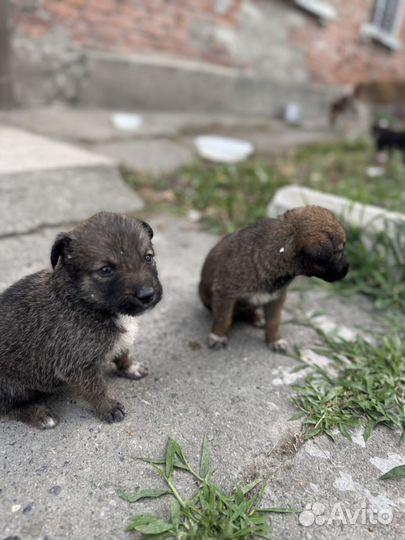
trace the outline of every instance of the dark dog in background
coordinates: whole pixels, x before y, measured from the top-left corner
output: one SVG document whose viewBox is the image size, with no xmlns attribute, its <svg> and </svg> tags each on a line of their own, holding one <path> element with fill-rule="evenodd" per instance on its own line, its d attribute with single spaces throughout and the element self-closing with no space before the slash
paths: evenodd
<svg viewBox="0 0 405 540">
<path fill-rule="evenodd" d="M 152 244 L 153 229 L 143 221 L 117 214 L 103 212 L 93 216 L 69 232 L 58 235 L 51 251 L 52 271 L 44 270 L 25 277 L 0 294 L 0 412 L 11 412 L 16 418 L 40 428 L 53 428 L 59 420 L 42 402 L 44 397 L 65 387 L 72 388 L 90 403 L 99 417 L 108 422 L 121 421 L 125 415 L 123 404 L 109 396 L 103 377 L 103 364 L 107 361 L 114 361 L 119 375 L 134 379 L 142 378 L 148 372 L 142 364 L 130 361 L 128 351 L 133 342 L 137 326 L 136 317 L 155 306 L 161 299 L 162 291 L 157 272 Z"/>
<path fill-rule="evenodd" d="M 265 219 L 226 236 L 210 251 L 203 266 L 199 291 L 200 297 L 204 305 L 212 311 L 213 321 L 208 340 L 209 347 L 218 349 L 227 345 L 229 331 L 234 318 L 240 317 L 247 318 L 258 325 L 264 326 L 266 342 L 272 350 L 285 352 L 287 344 L 280 334 L 281 311 L 286 298 L 287 287 L 297 275 L 315 276 L 329 282 L 343 279 L 348 271 L 348 265 L 345 255 L 346 236 L 343 227 L 330 211 L 318 206 L 306 206 L 290 210 L 275 219 Z"/>
<path fill-rule="evenodd" d="M 372 127 L 372 136 L 375 146 L 377 152 L 381 159 L 381 154 L 384 153 L 390 157 L 395 150 L 399 150 L 402 154 L 405 162 L 405 131 L 397 131 L 389 128 L 388 124 L 380 122 L 381 123 L 375 123 Z"/>
</svg>

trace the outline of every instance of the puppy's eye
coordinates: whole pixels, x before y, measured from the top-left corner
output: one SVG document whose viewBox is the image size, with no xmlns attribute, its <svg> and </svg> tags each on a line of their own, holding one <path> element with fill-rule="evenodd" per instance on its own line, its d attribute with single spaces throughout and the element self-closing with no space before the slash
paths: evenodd
<svg viewBox="0 0 405 540">
<path fill-rule="evenodd" d="M 110 276 L 113 272 L 113 268 L 110 266 L 105 266 L 98 270 L 98 272 L 99 274 L 104 277 Z"/>
<path fill-rule="evenodd" d="M 153 259 L 154 255 L 151 253 L 146 253 L 144 259 L 145 257 L 145 261 L 149 263 L 153 261 Z"/>
</svg>

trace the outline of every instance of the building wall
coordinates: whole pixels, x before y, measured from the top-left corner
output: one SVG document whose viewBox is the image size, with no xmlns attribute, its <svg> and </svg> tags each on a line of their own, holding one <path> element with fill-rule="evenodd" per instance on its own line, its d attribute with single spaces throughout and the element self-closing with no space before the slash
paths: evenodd
<svg viewBox="0 0 405 540">
<path fill-rule="evenodd" d="M 328 3 L 334 6 L 337 14 L 336 20 L 330 22 L 326 27 L 322 27 L 313 20 L 309 19 L 306 24 L 292 33 L 291 42 L 295 44 L 304 52 L 305 62 L 313 77 L 324 84 L 333 85 L 351 85 L 361 81 L 366 81 L 372 79 L 390 80 L 404 78 L 404 50 L 394 52 L 377 43 L 373 42 L 362 37 L 361 29 L 364 24 L 369 22 L 372 10 L 373 0 L 356 0 L 352 1 L 328 0 Z M 403 21 L 399 38 L 403 44 L 405 35 Z"/>
<path fill-rule="evenodd" d="M 366 78 L 393 78 L 402 76 L 402 52 L 393 53 L 379 45 L 362 41 L 360 37 L 360 26 L 368 20 L 373 0 L 356 0 L 352 2 L 329 0 L 335 7 L 338 15 L 336 20 L 324 27 L 312 16 L 300 10 L 290 0 L 11 0 L 13 5 L 15 91 L 18 102 L 22 104 L 48 103 L 54 101 L 79 101 L 80 88 L 89 76 L 89 56 L 95 51 L 107 53 L 120 57 L 131 56 L 141 58 L 143 63 L 170 60 L 171 64 L 179 63 L 179 69 L 187 62 L 193 62 L 193 69 L 223 67 L 232 71 L 234 75 L 272 81 L 280 85 L 302 85 L 316 83 L 331 87 L 353 83 Z"/>
</svg>

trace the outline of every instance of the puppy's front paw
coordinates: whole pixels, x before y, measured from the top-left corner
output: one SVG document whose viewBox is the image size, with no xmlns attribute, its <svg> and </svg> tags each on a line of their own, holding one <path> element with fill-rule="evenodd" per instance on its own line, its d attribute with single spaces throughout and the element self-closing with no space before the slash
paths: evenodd
<svg viewBox="0 0 405 540">
<path fill-rule="evenodd" d="M 113 423 L 122 421 L 125 416 L 125 410 L 124 405 L 117 401 L 111 400 L 108 407 L 101 411 L 99 413 L 100 418 L 109 423 Z"/>
<path fill-rule="evenodd" d="M 41 429 L 51 429 L 57 426 L 59 422 L 59 418 L 48 409 L 44 407 L 38 407 L 33 418 L 33 424 L 37 427 Z"/>
<path fill-rule="evenodd" d="M 284 354 L 288 352 L 288 342 L 284 339 L 281 338 L 273 342 L 269 342 L 268 345 L 271 350 L 277 353 L 279 353 Z"/>
<path fill-rule="evenodd" d="M 121 371 L 120 375 L 132 380 L 138 380 L 148 375 L 149 370 L 148 369 L 145 365 L 139 362 L 132 362 L 128 367 L 128 368 L 122 371 Z"/>
<path fill-rule="evenodd" d="M 208 337 L 208 344 L 209 348 L 217 350 L 219 350 L 227 347 L 228 342 L 228 338 L 225 336 L 219 336 L 214 333 L 211 332 Z"/>
</svg>

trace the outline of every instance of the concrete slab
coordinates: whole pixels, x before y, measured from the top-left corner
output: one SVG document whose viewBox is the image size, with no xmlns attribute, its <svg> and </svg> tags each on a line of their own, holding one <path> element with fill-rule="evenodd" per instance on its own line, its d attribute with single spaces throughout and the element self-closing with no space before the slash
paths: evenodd
<svg viewBox="0 0 405 540">
<path fill-rule="evenodd" d="M 143 203 L 137 194 L 124 184 L 115 167 L 109 166 L 100 166 L 67 168 L 11 174 L 0 174 L 0 236 L 19 234 L 36 230 L 41 227 L 81 221 L 95 212 L 102 210 L 132 212 L 139 210 L 143 207 Z"/>
<path fill-rule="evenodd" d="M 280 505 L 345 500 L 358 492 L 342 491 L 341 471 L 382 500 L 386 497 L 399 507 L 404 498 L 392 482 L 378 484 L 374 481 L 378 471 L 370 462 L 371 457 L 385 459 L 398 443 L 395 434 L 380 430 L 373 436 L 371 447 L 355 446 L 357 454 L 351 459 L 352 449 L 341 443 L 324 447 L 324 440 L 319 442 L 330 457 L 326 460 L 310 445 L 300 450 L 297 435 L 300 425 L 287 419 L 294 413 L 289 401 L 291 380 L 297 377 L 290 369 L 296 364 L 293 359 L 269 352 L 265 346 L 261 330 L 240 324 L 233 330 L 229 349 L 219 353 L 207 350 L 205 343 L 211 317 L 198 301 L 196 291 L 202 260 L 217 238 L 199 230 L 197 225 L 170 217 L 161 216 L 149 220 L 154 228 L 158 265 L 164 288 L 164 299 L 154 311 L 140 318 L 140 333 L 133 352 L 136 357 L 150 366 L 150 375 L 137 383 L 111 377 L 111 392 L 125 403 L 128 413 L 123 423 L 111 426 L 100 423 L 84 405 L 67 396 L 55 399 L 53 406 L 63 420 L 55 430 L 44 433 L 6 419 L 0 419 L 0 452 L 3 465 L 0 475 L 0 537 L 18 536 L 22 539 L 127 540 L 133 537 L 123 531 L 134 512 L 165 512 L 167 501 L 162 500 L 130 506 L 115 495 L 116 488 L 132 490 L 160 485 L 158 481 L 135 456 L 161 456 L 168 434 L 177 438 L 193 461 L 198 454 L 203 433 L 208 433 L 216 478 L 226 487 L 257 475 L 271 478 L 268 499 Z M 319 289 L 302 296 L 297 291 L 289 296 L 283 329 L 291 344 L 310 347 L 315 337 L 307 327 L 287 324 L 301 310 L 322 310 L 339 325 L 372 327 L 370 307 L 366 302 L 345 301 Z M 2 285 L 9 284 L 22 274 L 48 265 L 50 243 L 59 229 L 52 228 L 34 234 L 0 240 L 0 247 L 8 256 L 1 269 Z M 274 517 L 274 538 L 344 538 L 341 528 L 323 529 L 300 525 L 298 516 Z M 396 513 L 393 525 L 378 529 L 373 538 L 401 538 Z M 369 523 L 352 529 L 359 540 L 370 538 Z M 331 461 L 337 462 L 338 470 L 332 470 Z"/>
<path fill-rule="evenodd" d="M 156 175 L 173 172 L 179 167 L 192 162 L 196 158 L 187 146 L 165 139 L 153 139 L 149 140 L 136 140 L 97 145 L 92 148 L 97 152 L 115 159 L 117 163 L 122 163 L 138 171 L 151 173 Z"/>
<path fill-rule="evenodd" d="M 108 157 L 94 154 L 73 146 L 58 142 L 14 128 L 0 127 L 0 175 L 5 174 L 26 172 L 27 171 L 40 171 L 58 168 L 111 165 L 111 161 Z"/>
<path fill-rule="evenodd" d="M 118 173 L 113 160 L 64 143 L 57 142 L 13 128 L 0 128 L 0 236 L 29 232 L 40 227 L 80 221 L 99 210 L 133 212 L 143 207 L 143 203 L 136 193 L 125 185 Z"/>
<path fill-rule="evenodd" d="M 285 69 L 281 70 L 282 77 L 271 75 L 257 75 L 253 67 L 251 73 L 223 66 L 215 66 L 209 63 L 175 58 L 170 58 L 166 55 L 152 56 L 127 55 L 87 50 L 86 55 L 86 75 L 78 89 L 77 102 L 85 106 L 97 106 L 110 108 L 123 107 L 127 108 L 140 107 L 147 110 L 156 110 L 160 108 L 172 111 L 178 111 L 260 115 L 278 115 L 288 103 L 298 103 L 302 108 L 304 119 L 326 124 L 328 107 L 336 95 L 336 90 L 321 84 L 315 84 L 297 80 L 292 85 L 290 73 L 285 79 Z M 249 42 L 256 39 L 257 35 L 253 32 Z"/>
<path fill-rule="evenodd" d="M 295 540 L 300 539 L 330 540 L 375 539 L 381 540 L 402 538 L 405 527 L 405 500 L 401 481 L 382 481 L 377 478 L 394 466 L 405 463 L 404 446 L 398 444 L 398 435 L 394 436 L 389 430 L 382 428 L 373 433 L 365 446 L 361 432 L 355 430 L 352 442 L 340 436 L 335 444 L 325 437 L 320 437 L 303 445 L 294 457 L 286 459 L 273 475 L 268 497 L 264 504 L 275 506 L 287 501 L 290 505 L 304 510 L 291 520 L 283 519 L 279 516 L 274 516 L 273 527 L 279 538 Z"/>
</svg>

